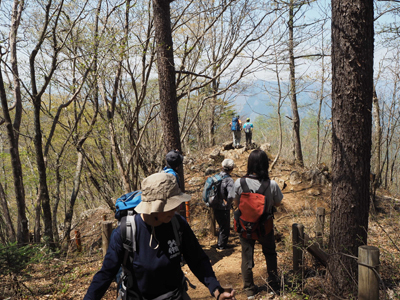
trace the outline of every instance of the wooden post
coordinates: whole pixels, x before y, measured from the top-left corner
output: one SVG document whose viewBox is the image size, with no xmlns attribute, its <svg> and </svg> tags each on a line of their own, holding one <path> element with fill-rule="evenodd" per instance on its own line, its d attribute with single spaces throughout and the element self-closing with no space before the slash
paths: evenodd
<svg viewBox="0 0 400 300">
<path fill-rule="evenodd" d="M 360 246 L 358 249 L 358 263 L 359 261 L 358 270 L 358 283 L 359 281 L 358 290 L 358 300 L 379 300 L 379 278 L 377 273 L 379 272 L 379 250 L 377 247 L 369 246 Z"/>
<path fill-rule="evenodd" d="M 304 233 L 304 246 L 307 251 L 320 263 L 326 267 L 327 266 L 327 262 L 329 255 L 323 251 L 320 247 L 320 244 L 315 242 L 313 244 L 312 241 L 307 234 Z"/>
<path fill-rule="evenodd" d="M 322 247 L 323 249 L 323 240 L 324 232 L 325 214 L 325 209 L 322 207 L 318 207 L 317 210 L 315 227 L 316 239 L 317 243 L 319 243 L 321 249 Z"/>
<path fill-rule="evenodd" d="M 212 208 L 208 208 L 210 209 L 210 218 L 211 220 L 210 225 L 210 229 L 211 233 L 215 236 L 217 236 L 216 223 L 215 215 L 214 214 L 214 210 Z"/>
<path fill-rule="evenodd" d="M 109 244 L 110 239 L 112 231 L 112 221 L 103 221 L 101 225 L 102 231 L 102 243 L 103 257 L 106 255 Z"/>
<path fill-rule="evenodd" d="M 82 251 L 81 238 L 81 236 L 79 230 L 75 230 L 75 240 L 77 248 L 77 251 L 80 252 Z"/>
<path fill-rule="evenodd" d="M 301 224 L 294 223 L 292 226 L 292 236 L 293 258 L 293 270 L 296 275 L 297 272 L 297 274 L 302 272 L 303 256 L 303 249 L 304 243 L 303 245 L 304 239 L 304 226 Z"/>
</svg>

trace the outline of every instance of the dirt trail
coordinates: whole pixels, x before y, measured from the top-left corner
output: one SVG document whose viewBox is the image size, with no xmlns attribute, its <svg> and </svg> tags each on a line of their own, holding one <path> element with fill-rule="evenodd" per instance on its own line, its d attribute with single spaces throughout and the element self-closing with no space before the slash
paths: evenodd
<svg viewBox="0 0 400 300">
<path fill-rule="evenodd" d="M 280 163 L 270 173 L 270 177 L 279 180 L 284 180 L 287 185 L 283 191 L 284 197 L 282 205 L 275 215 L 275 233 L 277 241 L 278 263 L 278 268 L 287 273 L 291 268 L 291 249 L 289 249 L 291 240 L 290 232 L 293 223 L 304 223 L 306 230 L 311 230 L 315 219 L 315 212 L 318 206 L 329 209 L 329 189 L 324 186 L 311 186 L 309 182 L 302 182 L 293 186 L 289 182 L 289 177 L 293 169 L 288 165 Z M 223 252 L 217 252 L 215 248 L 217 241 L 217 237 L 213 237 L 209 232 L 203 236 L 198 234 L 199 240 L 210 259 L 218 279 L 222 285 L 229 284 L 237 291 L 237 300 L 247 299 L 242 287 L 241 268 L 241 249 L 239 239 L 231 227 L 231 235 L 228 242 L 229 248 Z M 194 185 L 189 184 L 191 177 L 199 176 L 199 172 L 191 172 L 189 167 L 185 171 L 186 185 L 186 192 L 192 194 L 191 209 L 191 222 L 194 232 L 198 231 L 198 223 L 209 225 L 209 211 L 201 201 L 202 184 Z M 266 264 L 260 245 L 256 243 L 254 275 L 255 284 L 261 286 L 265 285 L 266 271 Z M 195 277 L 190 271 L 187 265 L 183 267 L 184 271 L 191 282 L 196 285 L 197 289 L 189 289 L 189 295 L 194 299 L 211 299 L 208 291 Z M 236 153 L 237 150 L 231 150 L 229 156 L 233 158 L 237 166 L 234 170 L 233 175 L 234 180 L 244 175 L 247 167 L 247 158 L 250 152 Z M 258 294 L 257 299 L 264 298 L 274 299 L 274 295 L 265 289 Z M 202 174 L 204 180 L 208 177 Z"/>
</svg>

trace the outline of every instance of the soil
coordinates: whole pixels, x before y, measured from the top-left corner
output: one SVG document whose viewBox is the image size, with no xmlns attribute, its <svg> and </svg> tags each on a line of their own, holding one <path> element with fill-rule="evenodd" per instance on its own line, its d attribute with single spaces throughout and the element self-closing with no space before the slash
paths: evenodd
<svg viewBox="0 0 400 300">
<path fill-rule="evenodd" d="M 308 170 L 298 168 L 285 162 L 280 162 L 270 173 L 271 178 L 285 181 L 286 186 L 282 191 L 284 195 L 283 203 L 275 215 L 275 235 L 278 257 L 278 271 L 281 275 L 283 288 L 280 296 L 274 295 L 265 284 L 266 266 L 260 246 L 256 244 L 255 254 L 254 281 L 259 286 L 264 288 L 255 299 L 332 299 L 325 285 L 325 269 L 312 258 L 306 251 L 304 257 L 304 271 L 299 278 L 293 276 L 291 228 L 294 223 L 304 224 L 304 231 L 314 238 L 314 226 L 317 207 L 324 207 L 326 212 L 325 235 L 329 234 L 330 190 L 330 184 L 317 185 L 305 180 L 292 185 L 289 180 L 292 172 L 296 171 L 301 174 Z M 30 278 L 20 279 L 21 295 L 34 299 L 82 299 L 96 271 L 100 269 L 102 262 L 101 239 L 101 224 L 104 219 L 112 221 L 116 225 L 113 212 L 104 207 L 84 212 L 80 217 L 74 229 L 80 231 L 82 243 L 82 251 L 78 252 L 74 241 L 70 246 L 68 257 L 55 259 L 51 263 L 33 265 L 29 268 Z M 211 149 L 201 157 L 191 158 L 185 166 L 185 192 L 191 194 L 189 223 L 210 259 L 217 277 L 223 286 L 232 286 L 236 291 L 236 299 L 241 300 L 247 299 L 242 283 L 240 267 L 241 261 L 241 251 L 239 239 L 232 228 L 227 249 L 222 252 L 215 251 L 217 237 L 210 232 L 210 212 L 201 199 L 201 192 L 206 178 L 205 171 L 207 167 L 218 169 L 220 158 L 215 164 L 207 158 Z M 399 213 L 397 204 L 384 195 L 384 191 L 378 191 L 377 196 L 376 215 L 370 222 L 369 237 L 370 245 L 379 246 L 381 250 L 381 266 L 380 271 L 385 289 L 380 294 L 388 299 L 400 299 L 400 257 L 397 242 L 399 238 Z M 195 277 L 185 264 L 183 270 L 195 289 L 189 288 L 188 292 L 192 299 L 212 299 L 208 290 Z M 234 179 L 245 175 L 248 153 L 241 149 L 227 151 L 224 155 L 234 159 L 236 166 L 232 175 Z M 103 299 L 116 299 L 116 284 L 113 282 Z M 11 278 L 0 278 L 4 283 L 11 288 Z M 0 290 L 0 300 L 3 291 L 5 297 L 9 292 Z M 324 236 L 324 245 L 328 239 Z"/>
</svg>

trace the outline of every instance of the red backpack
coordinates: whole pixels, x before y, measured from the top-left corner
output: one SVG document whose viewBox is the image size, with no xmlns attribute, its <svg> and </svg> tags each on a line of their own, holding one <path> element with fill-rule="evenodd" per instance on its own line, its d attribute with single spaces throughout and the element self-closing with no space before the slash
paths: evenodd
<svg viewBox="0 0 400 300">
<path fill-rule="evenodd" d="M 270 180 L 262 181 L 258 190 L 253 194 L 249 189 L 245 177 L 240 179 L 240 183 L 242 188 L 242 192 L 238 209 L 234 213 L 234 228 L 243 238 L 258 240 L 260 236 L 264 236 L 272 230 L 273 226 L 273 213 L 267 211 L 267 198 L 265 193 L 270 184 Z"/>
</svg>

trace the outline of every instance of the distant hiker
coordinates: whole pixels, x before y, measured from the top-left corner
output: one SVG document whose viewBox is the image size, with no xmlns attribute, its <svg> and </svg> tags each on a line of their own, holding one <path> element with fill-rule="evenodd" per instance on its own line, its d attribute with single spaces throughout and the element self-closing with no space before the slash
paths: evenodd
<svg viewBox="0 0 400 300">
<path fill-rule="evenodd" d="M 233 147 L 235 148 L 239 148 L 240 144 L 241 136 L 242 125 L 239 114 L 238 116 L 233 117 L 231 122 L 230 124 L 231 130 L 233 134 Z"/>
<path fill-rule="evenodd" d="M 250 118 L 247 118 L 246 121 L 246 123 L 244 123 L 243 128 L 245 133 L 246 139 L 246 147 L 247 149 L 251 149 L 252 147 L 252 137 L 253 125 L 254 124 L 250 123 Z"/>
<path fill-rule="evenodd" d="M 268 284 L 278 295 L 279 291 L 279 281 L 277 269 L 277 255 L 274 237 L 273 222 L 273 210 L 280 205 L 283 198 L 282 192 L 274 180 L 270 180 L 268 172 L 269 164 L 267 154 L 263 151 L 258 149 L 251 152 L 248 158 L 247 173 L 244 177 L 240 178 L 235 181 L 235 190 L 236 196 L 234 202 L 234 206 L 239 209 L 234 213 L 235 219 L 235 231 L 238 222 L 242 226 L 241 230 L 238 230 L 242 249 L 242 259 L 241 268 L 243 283 L 247 293 L 248 299 L 254 299 L 254 295 L 258 293 L 258 287 L 254 284 L 252 268 L 254 267 L 254 248 L 256 240 L 261 244 L 263 253 L 265 257 L 267 265 Z M 258 220 L 252 219 L 260 207 L 261 209 L 261 218 Z M 253 206 L 256 201 L 260 204 L 257 208 Z"/>
<path fill-rule="evenodd" d="M 221 183 L 219 192 L 218 196 L 219 200 L 214 202 L 217 202 L 213 207 L 214 216 L 219 226 L 219 233 L 217 245 L 217 250 L 218 252 L 222 251 L 226 248 L 229 236 L 230 236 L 230 211 L 235 195 L 234 182 L 232 178 L 231 179 L 231 174 L 235 166 L 233 159 L 225 159 L 222 163 L 223 171 L 219 174 L 223 178 Z"/>
<path fill-rule="evenodd" d="M 185 219 L 176 213 L 180 204 L 190 200 L 191 196 L 181 192 L 173 175 L 166 173 L 156 173 L 144 179 L 141 186 L 142 193 L 141 201 L 135 208 L 137 213 L 134 217 L 134 224 L 130 224 L 136 231 L 131 230 L 130 234 L 135 245 L 133 253 L 126 252 L 119 225 L 114 231 L 111 237 L 109 246 L 101 270 L 94 275 L 92 282 L 84 298 L 86 300 L 98 300 L 102 298 L 118 271 L 120 266 L 124 259 L 124 254 L 129 254 L 129 262 L 127 266 L 130 276 L 127 282 L 129 284 L 128 295 L 125 299 L 152 300 L 152 299 L 185 300 L 191 299 L 187 293 L 187 282 L 180 264 L 182 255 L 192 271 L 196 276 L 209 290 L 211 294 L 219 300 L 235 299 L 235 291 L 225 292 L 216 278 L 209 259 L 201 247 L 195 235 Z M 174 226 L 173 222 L 179 224 Z M 132 298 L 128 297 L 132 294 Z"/>
<path fill-rule="evenodd" d="M 179 150 L 170 150 L 166 155 L 166 167 L 162 168 L 165 173 L 169 173 L 174 175 L 175 176 L 179 186 L 181 188 L 178 171 L 180 166 L 181 165 L 183 161 L 183 157 Z"/>
</svg>

